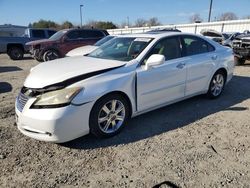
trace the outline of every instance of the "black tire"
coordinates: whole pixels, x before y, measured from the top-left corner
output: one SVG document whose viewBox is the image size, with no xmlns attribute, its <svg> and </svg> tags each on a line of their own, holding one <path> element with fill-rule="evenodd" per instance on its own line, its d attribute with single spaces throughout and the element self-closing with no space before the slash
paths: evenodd
<svg viewBox="0 0 250 188">
<path fill-rule="evenodd" d="M 13 46 L 14 47 L 10 47 L 8 51 L 8 53 L 9 57 L 13 60 L 19 60 L 23 59 L 24 53 L 23 49 L 22 48 Z"/>
<path fill-rule="evenodd" d="M 236 56 L 234 57 L 235 65 L 244 65 L 246 60 L 244 58 L 240 58 Z"/>
<path fill-rule="evenodd" d="M 207 97 L 211 99 L 214 99 L 219 97 L 222 93 L 223 92 L 226 81 L 226 76 L 224 72 L 219 70 L 219 71 L 216 72 L 213 76 L 210 82 L 209 88 L 207 93 Z M 216 82 L 215 84 L 215 81 L 218 77 L 222 79 L 219 86 L 219 81 L 218 83 Z M 220 90 L 215 91 L 217 87 L 218 89 L 220 86 Z M 217 83 L 218 85 L 218 86 L 216 85 Z"/>
<path fill-rule="evenodd" d="M 51 49 L 46 51 L 43 53 L 42 59 L 44 62 L 49 61 L 60 58 L 60 56 L 58 52 L 55 50 Z"/>
<path fill-rule="evenodd" d="M 43 59 L 38 57 L 34 57 L 35 60 L 39 62 L 43 62 Z"/>
<path fill-rule="evenodd" d="M 130 115 L 129 105 L 127 100 L 125 98 L 118 94 L 111 94 L 106 96 L 105 96 L 98 100 L 93 107 L 91 111 L 89 120 L 90 132 L 94 135 L 99 138 L 106 138 L 111 137 L 119 133 L 124 126 L 126 125 Z M 112 117 L 111 111 L 110 110 L 110 114 L 107 114 L 103 109 L 105 105 L 109 108 L 113 108 L 108 104 L 112 105 L 112 101 L 117 101 L 116 106 L 117 107 L 122 106 L 123 104 L 124 110 L 117 114 L 117 117 L 124 117 L 123 121 L 116 120 L 116 118 Z M 103 119 L 107 117 L 107 120 L 102 122 L 103 123 L 99 123 L 100 117 Z M 114 120 L 116 124 L 117 122 L 117 128 L 116 125 L 112 125 Z M 104 130 L 106 126 L 108 127 L 107 128 L 106 132 Z M 108 124 L 108 120 L 109 121 L 109 125 L 108 126 L 107 125 Z M 122 103 L 120 105 L 119 101 L 120 102 Z M 119 111 L 119 110 L 120 109 L 116 110 Z"/>
</svg>

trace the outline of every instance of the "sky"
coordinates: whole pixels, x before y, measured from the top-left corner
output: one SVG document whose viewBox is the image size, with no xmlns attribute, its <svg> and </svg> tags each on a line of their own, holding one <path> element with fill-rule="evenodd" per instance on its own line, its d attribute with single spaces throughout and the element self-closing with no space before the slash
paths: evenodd
<svg viewBox="0 0 250 188">
<path fill-rule="evenodd" d="M 82 9 L 83 15 L 83 24 L 91 20 L 102 21 L 111 21 L 117 24 L 120 24 L 127 21 L 127 17 L 129 17 L 129 22 L 132 23 L 139 18 L 148 19 L 152 17 L 157 17 L 162 24 L 173 24 L 188 23 L 191 15 L 198 13 L 202 17 L 205 22 L 208 18 L 208 12 L 210 0 L 125 0 L 121 1 L 115 0 L 0 0 L 0 25 L 5 24 L 21 25 L 26 26 L 29 24 L 42 19 L 54 21 L 60 23 L 67 20 L 77 25 L 80 25 L 80 4 L 84 5 Z M 250 6 L 250 0 L 213 0 L 212 20 L 225 12 L 234 12 L 240 19 L 250 14 L 249 8 Z"/>
</svg>

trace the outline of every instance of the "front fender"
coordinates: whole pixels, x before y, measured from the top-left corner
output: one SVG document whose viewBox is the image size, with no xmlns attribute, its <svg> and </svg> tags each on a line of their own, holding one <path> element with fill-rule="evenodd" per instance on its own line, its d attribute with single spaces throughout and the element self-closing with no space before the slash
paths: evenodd
<svg viewBox="0 0 250 188">
<path fill-rule="evenodd" d="M 109 93 L 117 91 L 126 94 L 130 101 L 132 106 L 132 110 L 135 111 L 136 107 L 136 103 L 135 99 L 136 97 L 135 88 L 136 72 L 134 71 L 124 71 L 123 73 L 119 73 L 119 69 L 104 74 L 106 75 L 99 76 L 83 81 L 77 83 L 72 85 L 72 87 L 78 87 L 80 86 L 84 88 L 73 100 L 72 103 L 77 105 L 84 104 L 90 102 L 95 102 L 103 96 Z"/>
</svg>

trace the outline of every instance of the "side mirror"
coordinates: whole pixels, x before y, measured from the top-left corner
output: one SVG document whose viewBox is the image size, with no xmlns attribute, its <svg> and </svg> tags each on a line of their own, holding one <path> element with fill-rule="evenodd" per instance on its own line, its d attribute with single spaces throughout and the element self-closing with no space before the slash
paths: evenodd
<svg viewBox="0 0 250 188">
<path fill-rule="evenodd" d="M 155 66 L 157 66 L 163 64 L 165 61 L 165 56 L 163 55 L 158 54 L 154 54 L 150 56 L 146 62 L 146 70 L 147 70 Z"/>
</svg>

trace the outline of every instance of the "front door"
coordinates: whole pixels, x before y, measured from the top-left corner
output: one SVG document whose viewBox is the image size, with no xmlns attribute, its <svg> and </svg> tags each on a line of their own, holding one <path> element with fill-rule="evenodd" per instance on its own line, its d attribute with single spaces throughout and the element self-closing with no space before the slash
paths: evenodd
<svg viewBox="0 0 250 188">
<path fill-rule="evenodd" d="M 169 38 L 166 38 L 158 42 L 148 55 L 146 56 L 145 61 L 153 54 L 161 54 L 165 56 L 166 60 L 164 64 L 145 70 L 145 66 L 141 66 L 137 68 L 137 103 L 138 111 L 142 111 L 151 108 L 156 107 L 165 103 L 173 101 L 178 99 L 184 97 L 185 86 L 186 78 L 186 58 L 181 58 L 181 47 L 179 37 L 173 37 Z"/>
</svg>

